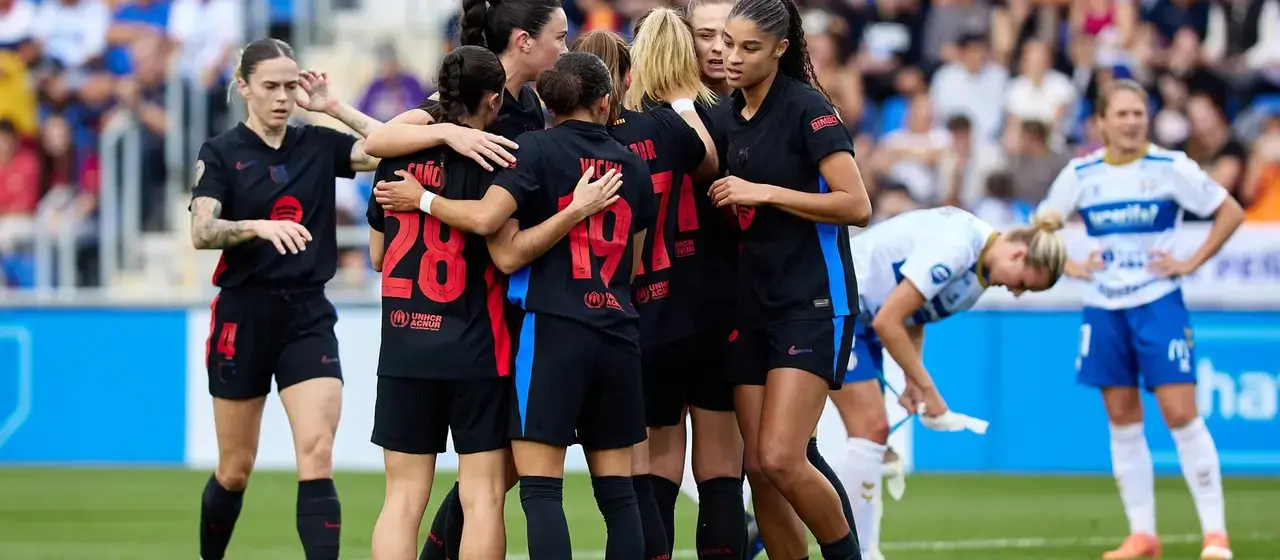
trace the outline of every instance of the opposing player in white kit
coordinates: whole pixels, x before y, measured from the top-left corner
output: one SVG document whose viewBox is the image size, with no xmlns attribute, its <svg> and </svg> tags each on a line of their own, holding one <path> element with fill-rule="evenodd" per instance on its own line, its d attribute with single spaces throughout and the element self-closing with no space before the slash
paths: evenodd
<svg viewBox="0 0 1280 560">
<path fill-rule="evenodd" d="M 1004 286 L 1016 296 L 1028 291 L 1043 291 L 1053 286 L 1062 275 L 1068 259 L 1064 242 L 1053 232 L 1062 227 L 1061 222 L 1000 232 L 968 212 L 951 207 L 906 212 L 873 227 L 850 240 L 858 282 L 860 315 L 856 319 L 852 361 L 841 390 L 831 393 L 849 434 L 844 460 L 835 460 L 842 483 L 853 493 L 854 515 L 864 560 L 884 558 L 879 551 L 879 526 L 876 511 L 881 495 L 881 480 L 889 431 L 882 386 L 883 351 L 887 351 L 904 372 L 907 383 L 900 402 L 913 414 L 923 402 L 929 415 L 940 415 L 948 410 L 921 358 L 925 325 L 971 308 L 989 286 Z"/>
<path fill-rule="evenodd" d="M 1084 295 L 1084 316 L 1077 367 L 1079 383 L 1100 388 L 1110 423 L 1112 465 L 1132 533 L 1119 548 L 1102 555 L 1111 560 L 1160 556 L 1161 550 L 1156 533 L 1152 458 L 1145 438 L 1138 382 L 1155 394 L 1167 425 L 1171 430 L 1185 478 L 1188 482 L 1204 533 L 1202 559 L 1229 560 L 1232 556 L 1227 539 L 1218 452 L 1196 408 L 1192 333 L 1178 278 L 1194 271 L 1216 253 L 1244 220 L 1242 207 L 1182 152 L 1148 145 L 1148 94 L 1137 82 L 1119 81 L 1099 97 L 1097 118 L 1106 141 L 1104 149 L 1073 160 L 1056 179 L 1036 216 L 1052 222 L 1079 211 L 1089 236 L 1099 247 L 1086 263 L 1070 263 L 1068 274 L 1091 281 Z M 1167 253 L 1184 210 L 1214 219 L 1208 237 L 1194 254 L 1184 260 Z"/>
</svg>

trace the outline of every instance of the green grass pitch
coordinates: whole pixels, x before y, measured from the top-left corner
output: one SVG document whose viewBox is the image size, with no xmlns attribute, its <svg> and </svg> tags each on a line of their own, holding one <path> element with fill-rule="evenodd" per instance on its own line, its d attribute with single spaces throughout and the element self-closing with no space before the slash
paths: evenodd
<svg viewBox="0 0 1280 560">
<path fill-rule="evenodd" d="M 905 500 L 886 504 L 883 551 L 890 560 L 1057 560 L 1097 558 L 1125 534 L 1127 527 L 1111 478 L 1051 477 L 917 476 L 909 478 Z M 194 560 L 197 556 L 198 502 L 207 472 L 159 469 L 0 468 L 0 560 Z M 281 560 L 302 558 L 294 527 L 295 484 L 290 473 L 266 472 L 254 475 L 228 556 L 232 560 Z M 1237 560 L 1280 559 L 1280 481 L 1273 479 L 1229 479 L 1225 481 L 1229 525 Z M 384 493 L 380 474 L 342 472 L 336 478 L 344 508 L 344 559 L 368 560 L 371 533 Z M 1163 478 L 1156 483 L 1160 530 L 1165 539 L 1165 559 L 1198 559 L 1199 530 L 1192 503 L 1181 478 Z M 576 474 L 566 481 L 565 505 L 577 558 L 603 559 L 604 527 L 591 496 L 588 477 Z M 695 506 L 683 500 L 678 510 L 677 558 L 692 558 Z M 523 557 L 525 534 L 519 503 L 513 492 L 507 504 L 510 559 Z M 431 510 L 453 481 L 445 473 L 438 480 Z"/>
</svg>

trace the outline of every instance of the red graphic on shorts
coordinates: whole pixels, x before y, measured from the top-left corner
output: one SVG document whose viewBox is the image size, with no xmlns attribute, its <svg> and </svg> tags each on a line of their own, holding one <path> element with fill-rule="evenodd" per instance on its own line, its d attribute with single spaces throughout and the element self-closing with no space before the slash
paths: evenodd
<svg viewBox="0 0 1280 560">
<path fill-rule="evenodd" d="M 637 304 L 643 304 L 648 302 L 650 298 L 650 294 L 648 286 L 641 286 L 636 288 L 635 293 L 635 299 Z"/>
<path fill-rule="evenodd" d="M 301 204 L 298 199 L 291 195 L 287 195 L 278 199 L 273 206 L 270 215 L 270 220 L 289 221 L 297 223 L 301 223 L 303 216 L 303 212 Z"/>
<path fill-rule="evenodd" d="M 754 220 L 755 208 L 746 206 L 737 206 L 737 216 L 740 229 L 744 231 L 748 229 Z"/>
<path fill-rule="evenodd" d="M 841 123 L 839 119 L 835 114 L 830 114 L 813 119 L 810 124 L 810 125 L 814 133 L 824 128 L 833 126 L 837 126 Z"/>
<path fill-rule="evenodd" d="M 736 330 L 732 330 L 728 337 L 728 342 L 733 342 L 737 339 L 739 335 L 739 331 L 735 329 Z"/>
</svg>

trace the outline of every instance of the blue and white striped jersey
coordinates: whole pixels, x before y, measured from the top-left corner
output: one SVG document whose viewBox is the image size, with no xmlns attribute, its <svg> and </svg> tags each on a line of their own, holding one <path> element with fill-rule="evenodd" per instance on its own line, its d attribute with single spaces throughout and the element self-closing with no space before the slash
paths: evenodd
<svg viewBox="0 0 1280 560">
<path fill-rule="evenodd" d="M 1096 241 L 1106 269 L 1094 273 L 1092 285 L 1083 297 L 1086 306 L 1108 309 L 1132 308 L 1151 302 L 1177 289 L 1180 280 L 1159 278 L 1148 267 L 1153 251 L 1172 250 L 1173 231 L 1181 224 L 1184 210 L 1203 216 L 1212 215 L 1229 194 L 1182 152 L 1150 146 L 1142 158 L 1120 164 L 1107 163 L 1101 150 L 1071 161 L 1055 180 L 1036 213 L 1051 211 L 1066 217 L 1078 211 L 1083 220 L 1088 236 Z"/>
</svg>

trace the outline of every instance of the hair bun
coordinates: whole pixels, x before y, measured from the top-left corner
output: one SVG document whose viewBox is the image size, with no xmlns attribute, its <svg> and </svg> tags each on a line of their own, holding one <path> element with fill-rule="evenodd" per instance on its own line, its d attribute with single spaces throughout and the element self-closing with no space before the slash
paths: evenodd
<svg viewBox="0 0 1280 560">
<path fill-rule="evenodd" d="M 1058 212 L 1050 210 L 1038 212 L 1032 219 L 1030 224 L 1038 230 L 1049 233 L 1053 233 L 1063 229 L 1065 224 L 1063 216 Z"/>
</svg>

